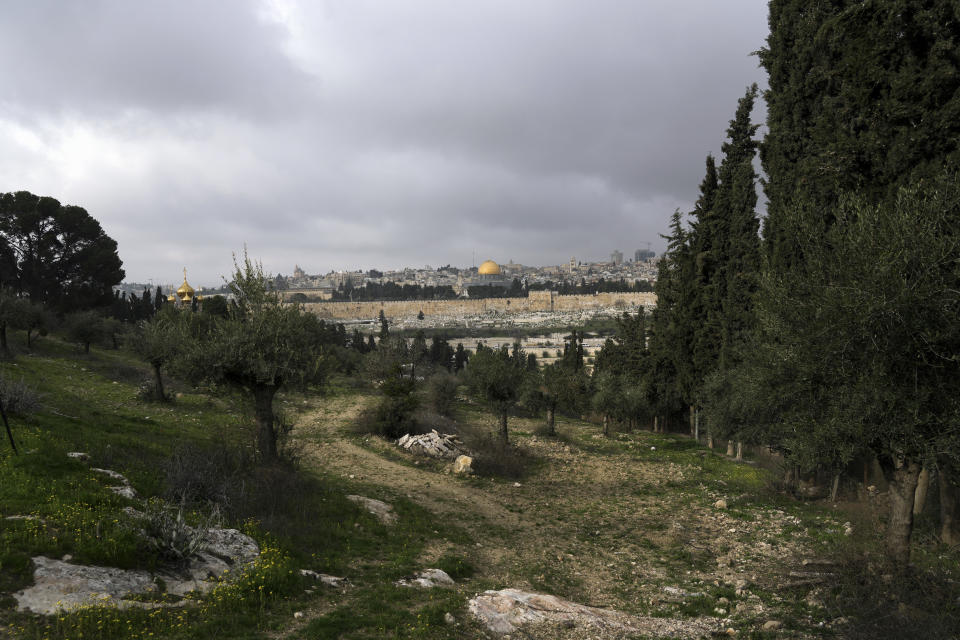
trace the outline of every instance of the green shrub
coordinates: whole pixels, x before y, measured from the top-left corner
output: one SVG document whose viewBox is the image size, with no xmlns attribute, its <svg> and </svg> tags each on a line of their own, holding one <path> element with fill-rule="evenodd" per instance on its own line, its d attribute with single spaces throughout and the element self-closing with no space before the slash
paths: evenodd
<svg viewBox="0 0 960 640">
<path fill-rule="evenodd" d="M 40 396 L 32 389 L 21 380 L 17 381 L 0 376 L 0 399 L 6 412 L 16 415 L 27 415 L 39 409 L 40 405 Z"/>
<path fill-rule="evenodd" d="M 442 371 L 429 378 L 426 382 L 426 393 L 428 405 L 437 413 L 443 416 L 451 416 L 455 404 L 459 382 L 457 377 L 445 371 Z"/>
</svg>

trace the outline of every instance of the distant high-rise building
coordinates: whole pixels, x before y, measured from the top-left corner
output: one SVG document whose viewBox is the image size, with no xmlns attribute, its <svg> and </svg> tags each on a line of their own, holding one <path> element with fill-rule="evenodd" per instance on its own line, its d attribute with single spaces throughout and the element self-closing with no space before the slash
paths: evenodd
<svg viewBox="0 0 960 640">
<path fill-rule="evenodd" d="M 635 261 L 638 262 L 654 258 L 657 254 L 655 252 L 649 249 L 639 249 L 635 251 Z"/>
<path fill-rule="evenodd" d="M 616 265 L 619 265 L 623 263 L 623 253 L 619 250 L 614 250 L 611 255 L 611 259 L 610 261 Z"/>
</svg>

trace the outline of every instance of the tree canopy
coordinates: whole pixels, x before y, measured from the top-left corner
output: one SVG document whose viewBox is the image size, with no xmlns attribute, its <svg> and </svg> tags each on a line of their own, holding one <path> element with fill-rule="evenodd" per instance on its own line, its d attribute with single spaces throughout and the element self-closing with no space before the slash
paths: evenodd
<svg viewBox="0 0 960 640">
<path fill-rule="evenodd" d="M 113 299 L 112 287 L 122 281 L 124 274 L 115 241 L 104 232 L 99 223 L 81 207 L 60 204 L 55 198 L 37 196 L 25 191 L 0 194 L 0 284 L 11 287 L 18 294 L 62 312 L 109 305 Z"/>
</svg>

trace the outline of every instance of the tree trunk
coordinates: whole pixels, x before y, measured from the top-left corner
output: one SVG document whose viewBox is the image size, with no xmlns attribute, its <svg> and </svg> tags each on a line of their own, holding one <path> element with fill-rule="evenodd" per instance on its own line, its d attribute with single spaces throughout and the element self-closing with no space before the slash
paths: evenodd
<svg viewBox="0 0 960 640">
<path fill-rule="evenodd" d="M 830 498 L 831 502 L 836 502 L 841 474 L 839 472 L 834 475 L 831 491 L 831 496 Z"/>
<path fill-rule="evenodd" d="M 658 416 L 655 415 L 653 418 L 653 433 L 657 433 L 658 431 Z"/>
<path fill-rule="evenodd" d="M 501 411 L 498 416 L 499 420 L 499 436 L 503 443 L 508 443 L 508 418 L 507 411 Z"/>
<path fill-rule="evenodd" d="M 28 328 L 27 327 L 26 334 L 26 345 L 28 350 L 31 350 L 32 344 L 32 329 Z"/>
<path fill-rule="evenodd" d="M 795 473 L 793 465 L 787 465 L 784 474 L 784 479 L 783 481 L 785 488 L 790 489 L 794 483 Z"/>
<path fill-rule="evenodd" d="M 254 388 L 255 417 L 257 425 L 257 443 L 260 454 L 264 462 L 274 462 L 278 457 L 277 452 L 276 433 L 274 427 L 274 416 L 272 406 L 273 399 L 277 390 L 277 386 L 262 384 L 257 384 Z"/>
<path fill-rule="evenodd" d="M 930 475 L 929 470 L 925 467 L 923 467 L 918 478 L 918 482 L 915 494 L 913 510 L 914 517 L 918 516 L 922 513 L 926 500 L 928 492 Z"/>
<path fill-rule="evenodd" d="M 0 323 L 0 351 L 5 355 L 9 354 L 9 351 L 7 341 L 7 324 L 7 322 Z"/>
<path fill-rule="evenodd" d="M 743 443 L 740 441 L 736 441 L 736 460 L 742 461 L 743 457 Z"/>
<path fill-rule="evenodd" d="M 161 366 L 155 363 L 151 363 L 152 365 L 154 375 L 155 387 L 154 392 L 155 398 L 158 402 L 162 402 L 166 400 L 165 390 L 164 390 L 161 372 Z"/>
<path fill-rule="evenodd" d="M 940 463 L 939 468 L 938 483 L 939 487 L 941 522 L 941 539 L 944 544 L 951 545 L 960 544 L 960 518 L 957 513 L 960 509 L 960 489 L 955 482 L 955 478 L 952 467 L 947 463 Z"/>
<path fill-rule="evenodd" d="M 726 454 L 729 458 L 730 457 L 734 456 L 735 453 L 734 448 L 734 443 L 732 440 L 728 440 L 727 443 L 727 450 Z"/>
<path fill-rule="evenodd" d="M 604 414 L 602 419 L 603 431 L 603 436 L 609 436 L 609 416 L 606 414 Z"/>
<path fill-rule="evenodd" d="M 708 431 L 707 438 L 707 444 L 708 448 L 712 450 L 714 447 L 714 442 L 712 434 Z"/>
<path fill-rule="evenodd" d="M 690 436 L 694 436 L 695 430 L 695 407 L 690 404 L 689 409 Z"/>
<path fill-rule="evenodd" d="M 696 408 L 694 418 L 694 438 L 697 443 L 699 443 L 699 409 Z"/>
<path fill-rule="evenodd" d="M 547 435 L 553 436 L 556 435 L 555 428 L 555 411 L 554 407 L 548 406 L 546 410 L 546 415 Z"/>
<path fill-rule="evenodd" d="M 90 342 L 84 342 L 84 351 L 88 356 L 90 349 Z"/>
<path fill-rule="evenodd" d="M 886 543 L 888 556 L 899 566 L 904 567 L 909 563 L 910 555 L 910 544 L 913 522 L 913 504 L 921 467 L 918 462 L 911 460 L 897 460 L 892 480 L 889 487 L 890 509 Z"/>
</svg>

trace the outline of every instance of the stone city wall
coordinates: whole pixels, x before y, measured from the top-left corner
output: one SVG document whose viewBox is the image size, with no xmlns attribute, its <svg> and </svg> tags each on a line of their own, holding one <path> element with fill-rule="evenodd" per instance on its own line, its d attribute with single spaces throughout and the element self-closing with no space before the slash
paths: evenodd
<svg viewBox="0 0 960 640">
<path fill-rule="evenodd" d="M 473 316 L 491 313 L 504 314 L 539 312 L 565 312 L 602 309 L 634 310 L 641 306 L 651 307 L 656 305 L 656 295 L 650 292 L 602 293 L 591 295 L 558 295 L 554 292 L 531 292 L 527 298 L 504 298 L 404 301 L 329 302 L 305 303 L 305 309 L 324 319 L 343 320 L 364 320 L 377 318 L 381 309 L 388 320 L 416 317 L 422 311 L 425 316 Z"/>
</svg>

